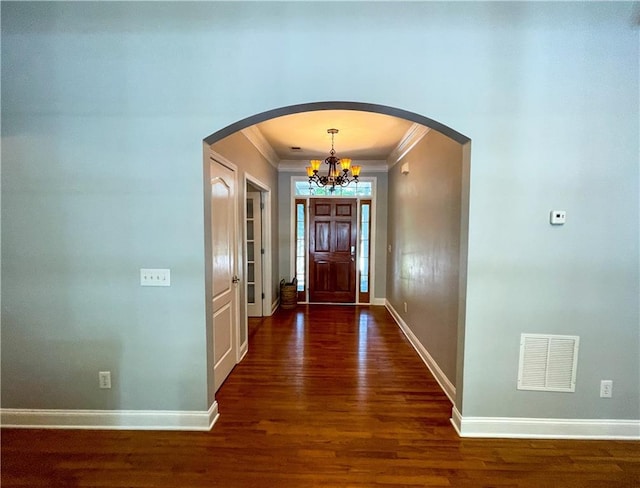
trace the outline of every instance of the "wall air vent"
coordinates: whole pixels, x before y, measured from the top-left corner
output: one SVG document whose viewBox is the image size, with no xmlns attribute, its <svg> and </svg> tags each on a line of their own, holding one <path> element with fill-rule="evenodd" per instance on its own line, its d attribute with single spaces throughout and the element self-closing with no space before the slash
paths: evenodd
<svg viewBox="0 0 640 488">
<path fill-rule="evenodd" d="M 291 146 L 290 148 L 291 152 L 302 152 L 302 148 L 298 146 Z"/>
<path fill-rule="evenodd" d="M 560 392 L 575 392 L 575 386 L 579 340 L 577 336 L 530 334 L 521 334 L 518 380 L 517 388 L 521 390 L 551 391 Z"/>
</svg>

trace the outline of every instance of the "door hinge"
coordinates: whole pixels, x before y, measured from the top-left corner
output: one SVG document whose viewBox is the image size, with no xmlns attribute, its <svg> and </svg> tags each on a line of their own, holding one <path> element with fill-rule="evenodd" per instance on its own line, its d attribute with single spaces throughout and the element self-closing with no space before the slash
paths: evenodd
<svg viewBox="0 0 640 488">
<path fill-rule="evenodd" d="M 263 256 L 265 254 L 265 250 L 263 249 L 260 250 L 260 251 Z"/>
<path fill-rule="evenodd" d="M 260 209 L 263 210 L 264 210 L 264 203 L 261 202 L 260 205 Z"/>
<path fill-rule="evenodd" d="M 265 294 L 263 293 L 262 292 L 261 297 L 264 301 L 265 297 Z"/>
</svg>

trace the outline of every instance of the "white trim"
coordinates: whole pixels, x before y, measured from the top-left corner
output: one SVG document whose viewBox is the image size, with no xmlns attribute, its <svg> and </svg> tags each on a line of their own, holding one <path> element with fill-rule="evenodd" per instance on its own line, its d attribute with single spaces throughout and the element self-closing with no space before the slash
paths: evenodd
<svg viewBox="0 0 640 488">
<path fill-rule="evenodd" d="M 407 131 L 401 140 L 388 156 L 387 161 L 388 167 L 391 168 L 403 158 L 431 129 L 428 127 L 415 123 L 407 130 Z"/>
<path fill-rule="evenodd" d="M 265 158 L 274 168 L 278 168 L 280 160 L 277 154 L 257 126 L 253 125 L 240 131 L 249 141 Z"/>
<path fill-rule="evenodd" d="M 240 352 L 238 362 L 239 363 L 245 358 L 248 353 L 248 338 L 243 345 L 242 349 Z"/>
<path fill-rule="evenodd" d="M 280 299 L 279 297 L 274 301 L 272 302 L 271 309 L 271 314 L 269 315 L 273 315 L 275 313 L 278 308 L 280 304 Z"/>
<path fill-rule="evenodd" d="M 272 204 L 272 191 L 270 187 L 250 174 L 245 171 L 245 192 L 246 190 L 246 183 L 249 182 L 260 189 L 263 198 L 262 221 L 262 247 L 265 252 L 262 261 L 263 266 L 262 273 L 264 299 L 262 301 L 262 312 L 263 316 L 270 316 L 273 312 L 272 310 L 270 314 L 269 305 L 271 302 L 273 292 L 272 261 L 270 258 L 273 252 L 271 224 Z M 246 212 L 246 204 L 245 206 L 245 214 Z"/>
<path fill-rule="evenodd" d="M 295 194 L 295 177 L 290 177 L 290 199 L 289 203 L 290 209 L 289 244 L 290 247 L 289 252 L 290 263 L 289 264 L 289 275 L 296 276 L 296 240 L 297 236 L 296 227 L 296 221 L 297 217 L 296 212 L 296 199 L 298 198 Z M 308 203 L 305 207 L 305 217 L 307 224 L 305 227 L 305 247 L 308 246 L 308 210 Z M 305 279 L 308 280 L 308 249 L 305 252 Z M 308 281 L 305 285 L 305 297 L 308 297 Z M 280 270 L 280 275 L 283 276 L 283 270 Z M 288 282 L 290 278 L 286 277 L 286 281 Z"/>
<path fill-rule="evenodd" d="M 262 239 L 263 248 L 265 252 L 263 256 L 263 290 L 264 294 L 262 315 L 268 316 L 270 311 L 268 305 L 272 300 L 274 284 L 272 265 L 272 257 L 274 249 L 272 234 L 272 203 L 273 201 L 271 188 L 265 185 L 262 186 L 267 190 L 261 193 L 263 197 L 262 222 L 262 228 L 263 232 Z"/>
<path fill-rule="evenodd" d="M 375 298 L 375 297 L 371 299 L 370 304 L 370 305 L 379 306 L 385 306 L 386 304 L 386 299 L 384 298 Z"/>
<path fill-rule="evenodd" d="M 458 434 L 463 437 L 514 438 L 569 439 L 635 440 L 640 440 L 640 420 L 594 419 L 558 419 L 524 418 L 474 417 L 462 417 L 455 407 L 452 412 L 451 422 Z"/>
<path fill-rule="evenodd" d="M 461 431 L 462 430 L 461 425 L 462 421 L 462 417 L 459 411 L 455 405 L 454 405 L 452 409 L 452 416 L 450 420 L 451 423 L 454 428 L 454 429 L 459 436 L 462 436 Z"/>
<path fill-rule="evenodd" d="M 36 428 L 59 429 L 96 429 L 119 430 L 167 430 L 190 431 L 209 431 L 219 418 L 218 405 L 215 400 L 207 411 L 153 411 L 131 410 L 72 410 L 44 409 L 14 409 L 8 408 L 0 409 L 0 425 L 4 428 Z"/>
<path fill-rule="evenodd" d="M 440 368 L 436 362 L 426 349 L 421 343 L 388 300 L 385 300 L 385 305 L 400 328 L 432 374 L 451 402 L 455 405 L 456 388 L 449 380 Z"/>
</svg>

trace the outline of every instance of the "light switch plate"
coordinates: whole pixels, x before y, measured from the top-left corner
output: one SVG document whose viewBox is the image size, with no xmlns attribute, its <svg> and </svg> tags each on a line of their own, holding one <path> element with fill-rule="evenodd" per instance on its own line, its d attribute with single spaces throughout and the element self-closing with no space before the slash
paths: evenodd
<svg viewBox="0 0 640 488">
<path fill-rule="evenodd" d="M 140 269 L 140 286 L 170 286 L 170 269 Z"/>
</svg>

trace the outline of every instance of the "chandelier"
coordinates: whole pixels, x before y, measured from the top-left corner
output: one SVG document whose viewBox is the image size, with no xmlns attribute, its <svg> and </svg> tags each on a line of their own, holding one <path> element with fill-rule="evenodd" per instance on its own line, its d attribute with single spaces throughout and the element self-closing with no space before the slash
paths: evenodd
<svg viewBox="0 0 640 488">
<path fill-rule="evenodd" d="M 306 168 L 310 186 L 313 182 L 319 187 L 329 187 L 329 192 L 334 192 L 336 186 L 343 187 L 354 181 L 357 184 L 360 173 L 361 166 L 357 165 L 351 165 L 351 159 L 347 158 L 339 158 L 335 156 L 334 141 L 334 137 L 340 130 L 333 128 L 327 130 L 327 133 L 331 134 L 331 147 L 330 154 L 323 162 L 328 165 L 328 171 L 326 175 L 320 175 L 319 171 L 322 160 L 311 160 L 310 165 Z M 351 171 L 351 179 L 349 176 L 349 171 Z M 340 164 L 340 169 L 336 166 Z"/>
</svg>

